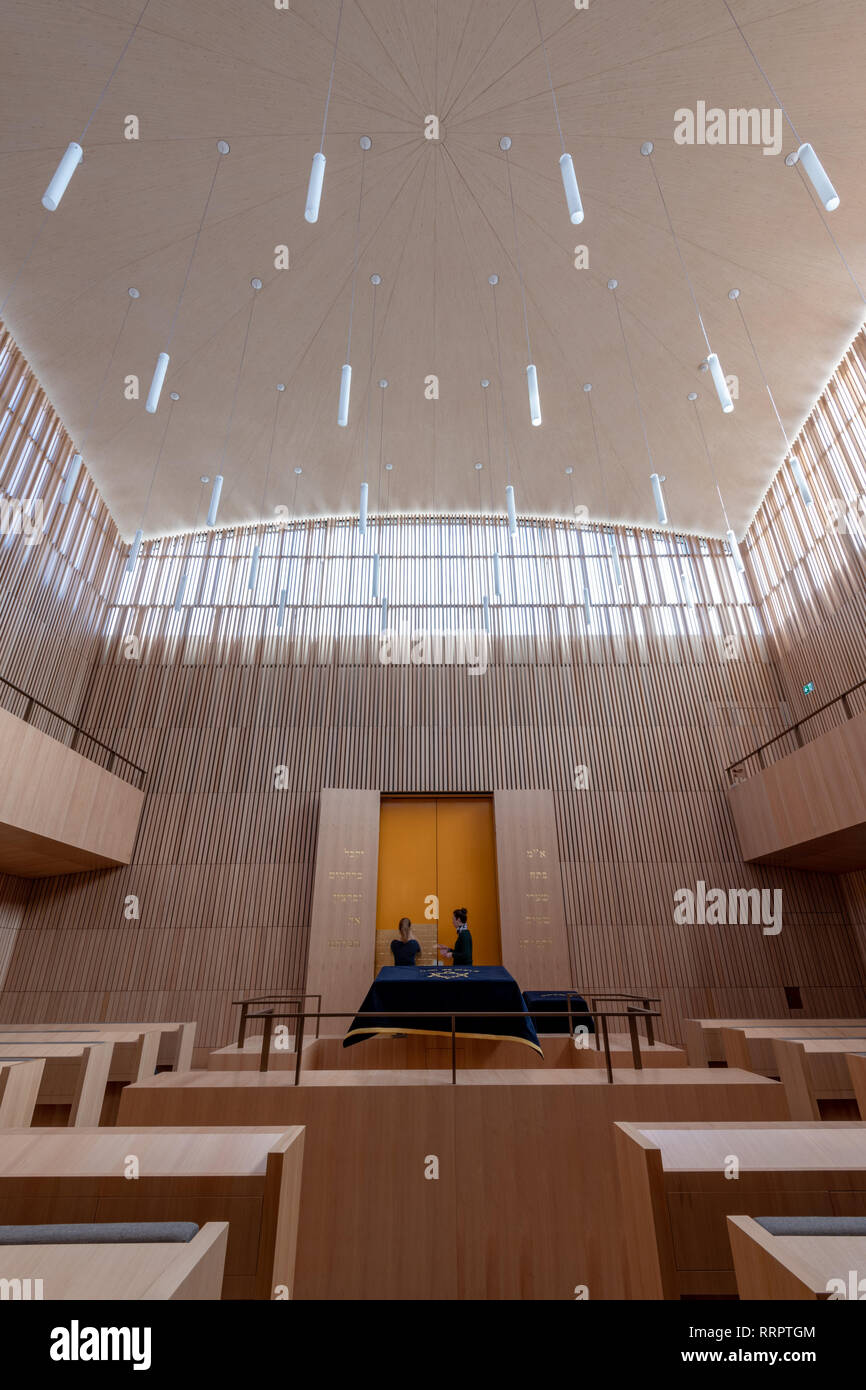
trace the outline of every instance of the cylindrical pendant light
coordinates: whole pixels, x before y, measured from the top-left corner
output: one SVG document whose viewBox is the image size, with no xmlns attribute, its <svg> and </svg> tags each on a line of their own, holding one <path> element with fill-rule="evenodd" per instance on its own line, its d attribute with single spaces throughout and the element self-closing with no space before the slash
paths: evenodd
<svg viewBox="0 0 866 1390">
<path fill-rule="evenodd" d="M 368 484 L 364 481 L 361 485 L 360 494 L 359 519 L 359 533 L 362 537 L 366 535 L 368 514 Z"/>
<path fill-rule="evenodd" d="M 223 475 L 216 475 L 214 479 L 210 503 L 207 516 L 207 523 L 209 527 L 215 526 L 223 483 Z"/>
<path fill-rule="evenodd" d="M 172 610 L 176 613 L 180 611 L 187 583 L 187 572 L 183 571 L 180 577 Z"/>
<path fill-rule="evenodd" d="M 342 366 L 338 414 L 338 425 L 345 428 L 348 424 L 348 420 L 352 372 L 351 365 L 347 363 Z"/>
<path fill-rule="evenodd" d="M 571 153 L 563 153 L 559 162 L 571 223 L 578 226 L 585 218 Z"/>
<path fill-rule="evenodd" d="M 745 566 L 735 534 L 732 529 L 728 529 L 726 533 L 727 538 L 737 571 L 741 573 L 745 572 Z"/>
<path fill-rule="evenodd" d="M 804 474 L 802 467 L 796 456 L 791 455 L 791 469 L 802 500 L 806 507 L 811 507 L 813 504 L 813 497 Z"/>
<path fill-rule="evenodd" d="M 314 223 L 318 220 L 326 162 L 326 156 L 320 151 L 313 156 L 305 210 L 305 220 L 310 223 Z"/>
<path fill-rule="evenodd" d="M 583 585 L 583 604 L 586 624 L 588 628 L 591 623 L 591 601 L 590 592 L 588 586 Z"/>
<path fill-rule="evenodd" d="M 482 618 L 484 631 L 488 633 L 490 632 L 490 622 L 489 599 L 488 595 L 484 595 L 482 599 Z"/>
<path fill-rule="evenodd" d="M 730 413 L 735 409 L 729 392 L 725 376 L 717 355 L 711 351 L 706 360 L 718 397 L 724 413 Z"/>
<path fill-rule="evenodd" d="M 83 157 L 83 150 L 81 145 L 73 141 L 68 145 L 42 198 L 42 205 L 49 211 L 55 211 L 63 197 L 75 170 L 82 161 Z"/>
<path fill-rule="evenodd" d="M 517 524 L 514 491 L 514 487 L 510 484 L 506 486 L 506 505 L 508 520 L 508 527 L 511 537 L 516 536 L 517 532 Z"/>
<path fill-rule="evenodd" d="M 82 465 L 82 454 L 74 453 L 70 462 L 69 469 L 61 491 L 59 500 L 61 505 L 67 505 L 71 499 Z"/>
<path fill-rule="evenodd" d="M 277 623 L 277 630 L 282 629 L 284 622 L 288 593 L 287 586 L 281 592 L 278 610 Z"/>
<path fill-rule="evenodd" d="M 656 473 L 651 474 L 651 482 L 659 524 L 666 525 L 668 519 L 665 500 L 662 488 L 662 483 L 665 479 Z"/>
<path fill-rule="evenodd" d="M 143 536 L 142 529 L 138 529 L 135 534 L 130 550 L 126 565 L 126 571 L 130 573 L 133 571 L 141 547 Z"/>
<path fill-rule="evenodd" d="M 530 415 L 532 426 L 541 426 L 542 420 L 536 366 L 531 363 L 526 367 L 530 407 Z"/>
<path fill-rule="evenodd" d="M 840 206 L 840 199 L 821 162 L 810 143 L 802 143 L 797 152 L 798 159 L 814 187 L 817 195 L 826 211 L 834 211 Z"/>
<path fill-rule="evenodd" d="M 372 597 L 374 600 L 379 598 L 379 555 L 374 553 L 373 558 L 372 583 Z"/>
<path fill-rule="evenodd" d="M 164 351 L 159 353 L 146 402 L 146 411 L 152 414 L 157 412 L 160 397 L 170 360 L 169 354 Z"/>
<path fill-rule="evenodd" d="M 494 552 L 493 557 L 494 585 L 494 593 L 496 597 L 501 597 L 501 576 L 500 557 L 498 552 Z"/>
<path fill-rule="evenodd" d="M 388 598 L 383 596 L 381 606 L 381 629 L 379 630 L 386 631 L 388 620 Z"/>
<path fill-rule="evenodd" d="M 248 582 L 248 589 L 252 592 L 255 588 L 260 558 L 260 546 L 257 542 L 253 549 L 250 566 Z"/>
<path fill-rule="evenodd" d="M 624 589 L 624 582 L 618 553 L 616 547 L 614 533 L 608 531 L 608 547 L 614 563 L 614 571 L 616 584 L 619 589 Z"/>
</svg>

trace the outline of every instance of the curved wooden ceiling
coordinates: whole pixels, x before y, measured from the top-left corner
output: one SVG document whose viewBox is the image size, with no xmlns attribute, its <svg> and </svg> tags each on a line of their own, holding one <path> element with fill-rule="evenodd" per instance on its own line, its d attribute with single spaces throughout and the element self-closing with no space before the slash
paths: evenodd
<svg viewBox="0 0 866 1390">
<path fill-rule="evenodd" d="M 786 126 L 782 154 L 767 158 L 759 147 L 676 145 L 673 113 L 682 106 L 765 107 L 773 103 L 721 0 L 594 0 L 581 12 L 568 0 L 537 0 L 566 137 L 587 212 L 582 227 L 569 224 L 557 163 L 560 150 L 532 0 L 345 0 L 325 149 L 328 159 L 320 221 L 309 226 L 303 214 L 311 158 L 319 144 L 339 0 L 293 0 L 286 11 L 264 0 L 153 0 L 84 139 L 85 158 L 56 214 L 43 213 L 39 200 L 64 146 L 79 135 L 142 7 L 141 0 L 3 0 L 0 276 L 8 324 L 68 427 L 125 536 L 140 526 L 158 455 L 160 461 L 143 528 L 148 536 L 195 526 L 202 474 L 225 474 L 220 524 L 251 522 L 282 504 L 294 515 L 354 512 L 365 475 L 373 511 L 502 511 L 509 473 L 521 513 L 596 517 L 655 525 L 647 455 L 608 279 L 614 277 L 656 470 L 665 475 L 671 527 L 721 536 L 725 526 L 687 394 L 699 390 L 701 417 L 734 529 L 744 530 L 783 455 L 782 439 L 729 289 L 735 286 L 791 438 L 862 321 L 863 308 L 800 173 L 783 162 L 795 143 Z M 816 147 L 843 199 L 827 220 L 858 281 L 866 282 L 866 211 L 861 168 L 866 149 L 866 6 L 859 0 L 732 0 L 732 7 L 800 131 Z M 734 415 L 723 416 L 699 363 L 707 353 L 648 162 L 638 153 L 642 139 L 655 141 L 655 162 L 714 349 L 740 384 Z M 217 159 L 216 138 L 232 142 L 218 175 L 177 325 L 160 412 L 148 416 L 143 399 L 165 340 Z M 501 134 L 512 136 L 511 169 L 531 343 L 540 381 L 543 426 L 530 427 L 525 376 L 526 341 Z M 354 375 L 349 429 L 336 426 L 340 368 L 345 359 L 364 133 L 368 135 L 351 358 Z M 505 422 L 500 395 L 491 273 L 496 273 Z M 584 382 L 590 381 L 604 476 L 599 476 Z M 440 141 L 423 138 L 428 113 L 441 118 Z M 138 375 L 142 399 L 125 400 L 124 378 Z M 124 139 L 124 117 L 139 117 L 140 140 Z M 574 268 L 574 246 L 589 247 L 589 268 Z M 275 269 L 277 246 L 289 246 L 290 268 Z M 439 377 L 439 400 L 425 398 L 425 378 Z M 264 280 L 250 318 L 252 275 Z M 372 323 L 372 272 L 382 275 Z M 245 337 L 244 366 L 232 417 L 233 395 Z"/>
</svg>

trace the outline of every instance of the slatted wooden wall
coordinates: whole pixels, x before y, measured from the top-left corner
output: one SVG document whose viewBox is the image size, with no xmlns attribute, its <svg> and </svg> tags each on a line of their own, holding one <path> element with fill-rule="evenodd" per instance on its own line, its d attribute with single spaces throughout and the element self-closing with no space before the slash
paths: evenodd
<svg viewBox="0 0 866 1390">
<path fill-rule="evenodd" d="M 742 865 L 722 792 L 724 765 L 779 728 L 781 686 L 753 608 L 720 544 L 614 529 L 624 582 L 619 589 L 605 535 L 561 524 L 525 523 L 513 547 L 500 521 L 488 517 L 374 521 L 362 552 L 355 529 L 337 521 L 151 543 L 132 577 L 122 578 L 110 529 L 81 646 L 70 644 L 56 665 L 85 726 L 147 770 L 147 801 L 133 863 L 126 869 L 34 884 L 14 946 L 1 1007 L 3 1019 L 179 1017 L 198 1019 L 202 1045 L 219 1046 L 232 1036 L 230 1001 L 237 990 L 297 987 L 304 978 L 320 788 L 324 786 L 442 793 L 520 788 L 552 789 L 571 954 L 579 986 L 598 990 L 633 989 L 663 996 L 667 1038 L 677 1039 L 682 1015 L 784 1013 L 784 985 L 800 985 L 808 1014 L 857 1013 L 864 1008 L 863 969 L 837 879 Z M 484 675 L 461 665 L 382 664 L 378 606 L 370 601 L 370 566 L 377 549 L 393 628 L 480 631 L 482 594 L 492 596 Z M 683 927 L 673 923 L 673 893 L 700 880 L 718 887 L 782 887 L 785 906 L 783 933 L 764 937 L 759 926 Z M 68 590 L 59 585 L 46 604 L 56 623 L 78 622 Z M 265 546 L 256 594 L 245 587 L 254 535 Z M 491 555 L 502 551 L 503 597 L 493 597 Z M 182 612 L 171 609 L 177 580 L 185 568 L 190 579 Z M 290 591 L 285 628 L 276 629 L 276 603 L 283 585 Z M 96 661 L 81 654 L 95 632 L 103 641 Z M 285 790 L 274 787 L 277 766 L 287 768 Z"/>
</svg>

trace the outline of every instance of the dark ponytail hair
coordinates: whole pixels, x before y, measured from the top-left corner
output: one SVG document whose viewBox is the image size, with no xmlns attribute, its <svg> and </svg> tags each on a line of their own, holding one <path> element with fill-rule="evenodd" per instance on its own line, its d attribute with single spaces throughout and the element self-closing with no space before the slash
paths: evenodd
<svg viewBox="0 0 866 1390">
<path fill-rule="evenodd" d="M 461 925 L 465 926 L 467 921 L 467 910 L 464 906 L 453 910 L 453 915 Z"/>
</svg>

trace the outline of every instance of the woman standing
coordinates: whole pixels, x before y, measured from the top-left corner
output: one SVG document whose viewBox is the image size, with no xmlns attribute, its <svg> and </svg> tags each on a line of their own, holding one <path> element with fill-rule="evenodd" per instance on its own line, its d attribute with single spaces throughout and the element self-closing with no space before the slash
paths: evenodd
<svg viewBox="0 0 866 1390">
<path fill-rule="evenodd" d="M 472 966 L 473 958 L 472 938 L 467 923 L 467 908 L 458 908 L 453 911 L 453 923 L 456 933 L 456 940 L 453 948 L 439 947 L 440 954 L 451 960 L 452 964 L 458 966 Z"/>
</svg>

